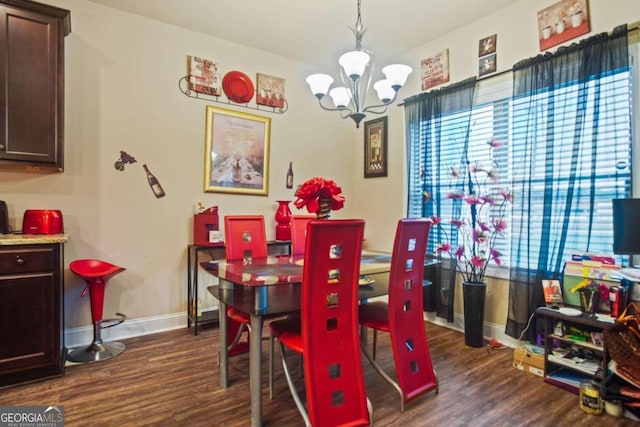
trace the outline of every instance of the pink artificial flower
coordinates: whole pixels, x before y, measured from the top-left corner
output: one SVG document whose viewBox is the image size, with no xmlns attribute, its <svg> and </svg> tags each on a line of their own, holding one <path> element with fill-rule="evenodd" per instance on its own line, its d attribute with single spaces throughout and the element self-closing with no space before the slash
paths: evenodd
<svg viewBox="0 0 640 427">
<path fill-rule="evenodd" d="M 459 260 L 461 260 L 464 255 L 465 249 L 465 247 L 463 246 L 459 246 L 456 250 L 454 256 Z"/>
<path fill-rule="evenodd" d="M 429 217 L 429 219 L 434 226 L 440 223 L 441 222 L 441 218 L 434 215 L 434 216 Z"/>
<path fill-rule="evenodd" d="M 486 172 L 488 177 L 494 184 L 498 182 L 499 179 L 498 170 L 494 168 L 493 168 Z"/>
<path fill-rule="evenodd" d="M 505 231 L 507 227 L 507 222 L 500 218 L 495 220 L 494 220 L 493 224 L 495 229 L 498 233 L 501 233 Z"/>
<path fill-rule="evenodd" d="M 475 267 L 479 267 L 477 268 L 483 267 L 485 261 L 478 256 L 473 256 L 471 259 L 471 264 Z"/>
<path fill-rule="evenodd" d="M 491 138 L 487 140 L 487 144 L 491 147 L 494 148 L 498 148 L 502 146 L 503 144 L 503 143 L 495 139 L 495 137 L 491 137 Z"/>
<path fill-rule="evenodd" d="M 475 173 L 480 172 L 484 170 L 482 166 L 477 162 L 475 162 L 469 166 L 468 169 L 471 173 Z"/>
<path fill-rule="evenodd" d="M 463 219 L 453 219 L 449 222 L 453 225 L 459 228 L 463 226 L 464 226 L 465 223 Z"/>
<path fill-rule="evenodd" d="M 481 221 L 477 221 L 478 225 L 483 232 L 487 232 L 491 230 L 490 229 L 488 225 Z"/>
<path fill-rule="evenodd" d="M 461 172 L 459 169 L 452 166 L 450 168 L 451 173 L 451 177 L 457 178 L 461 176 Z"/>
<path fill-rule="evenodd" d="M 457 193 L 453 191 L 450 191 L 447 196 L 448 199 L 456 200 L 457 199 L 462 199 L 464 198 L 464 194 L 462 193 Z"/>
<path fill-rule="evenodd" d="M 490 251 L 491 256 L 496 264 L 500 266 L 501 264 L 501 258 L 500 260 L 501 253 L 495 249 L 492 248 Z"/>
<path fill-rule="evenodd" d="M 489 195 L 485 195 L 480 197 L 481 202 L 486 204 L 493 205 L 495 204 L 495 201 L 493 197 Z"/>
<path fill-rule="evenodd" d="M 512 193 L 509 190 L 502 188 L 499 190 L 499 194 L 505 199 L 505 201 L 511 202 L 513 201 L 513 197 Z"/>
<path fill-rule="evenodd" d="M 436 253 L 441 254 L 439 253 L 445 252 L 449 252 L 451 248 L 451 245 L 448 243 L 440 243 L 436 245 Z"/>
<path fill-rule="evenodd" d="M 482 199 L 473 194 L 470 195 L 464 198 L 464 200 L 467 204 L 472 205 L 478 205 L 483 203 Z"/>
</svg>

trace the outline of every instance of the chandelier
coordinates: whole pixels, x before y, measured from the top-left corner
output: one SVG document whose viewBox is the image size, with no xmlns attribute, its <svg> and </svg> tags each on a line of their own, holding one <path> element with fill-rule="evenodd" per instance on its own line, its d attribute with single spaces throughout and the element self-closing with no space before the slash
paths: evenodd
<svg viewBox="0 0 640 427">
<path fill-rule="evenodd" d="M 342 118 L 350 117 L 355 121 L 357 129 L 362 120 L 366 117 L 366 113 L 381 114 L 385 113 L 388 105 L 396 100 L 399 90 L 405 83 L 408 76 L 412 71 L 410 66 L 399 64 L 387 65 L 381 69 L 386 78 L 373 83 L 380 104 L 365 106 L 366 98 L 371 83 L 374 67 L 372 59 L 373 53 L 362 48 L 362 39 L 367 29 L 363 27 L 361 20 L 361 0 L 357 0 L 357 20 L 354 28 L 349 27 L 355 35 L 356 41 L 356 49 L 340 56 L 339 60 L 341 80 L 344 86 L 338 86 L 328 90 L 334 80 L 329 74 L 313 74 L 305 78 L 312 92 L 318 100 L 320 107 L 329 111 L 339 111 Z M 323 100 L 328 91 L 335 107 L 323 104 Z"/>
</svg>

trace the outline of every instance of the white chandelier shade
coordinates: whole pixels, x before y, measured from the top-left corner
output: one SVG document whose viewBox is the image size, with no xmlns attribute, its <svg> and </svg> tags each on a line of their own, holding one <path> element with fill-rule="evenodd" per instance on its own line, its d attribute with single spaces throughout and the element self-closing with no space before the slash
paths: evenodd
<svg viewBox="0 0 640 427">
<path fill-rule="evenodd" d="M 371 83 L 374 67 L 372 55 L 361 47 L 362 37 L 366 31 L 361 24 L 360 0 L 358 0 L 356 26 L 351 29 L 356 37 L 356 49 L 340 56 L 338 62 L 340 66 L 340 75 L 343 86 L 331 87 L 334 81 L 333 77 L 327 74 L 310 74 L 306 79 L 312 93 L 318 100 L 320 107 L 329 111 L 339 111 L 342 118 L 351 117 L 355 122 L 357 128 L 367 113 L 382 114 L 386 112 L 388 106 L 396 100 L 399 91 L 405 84 L 413 68 L 402 64 L 392 64 L 381 68 L 385 78 L 375 82 L 373 86 L 379 100 L 378 104 L 365 106 L 366 97 Z M 333 106 L 322 103 L 327 92 L 333 102 Z"/>
</svg>

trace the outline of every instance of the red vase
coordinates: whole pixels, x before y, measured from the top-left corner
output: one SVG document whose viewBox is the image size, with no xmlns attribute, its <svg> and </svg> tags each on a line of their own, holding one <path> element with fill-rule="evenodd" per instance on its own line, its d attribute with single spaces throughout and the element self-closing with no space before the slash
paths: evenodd
<svg viewBox="0 0 640 427">
<path fill-rule="evenodd" d="M 275 219 L 277 223 L 276 227 L 275 238 L 277 240 L 281 240 L 286 241 L 291 240 L 291 234 L 290 223 L 291 211 L 289 206 L 290 201 L 276 201 L 279 205 L 276 211 L 275 215 Z"/>
</svg>

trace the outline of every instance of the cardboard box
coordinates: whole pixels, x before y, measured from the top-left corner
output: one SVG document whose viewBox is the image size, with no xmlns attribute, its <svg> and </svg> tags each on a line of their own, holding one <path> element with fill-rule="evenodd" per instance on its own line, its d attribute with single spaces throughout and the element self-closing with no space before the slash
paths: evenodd
<svg viewBox="0 0 640 427">
<path fill-rule="evenodd" d="M 538 354 L 534 353 L 525 347 L 523 346 L 514 350 L 513 366 L 517 369 L 543 377 L 544 375 L 544 354 Z"/>
</svg>

